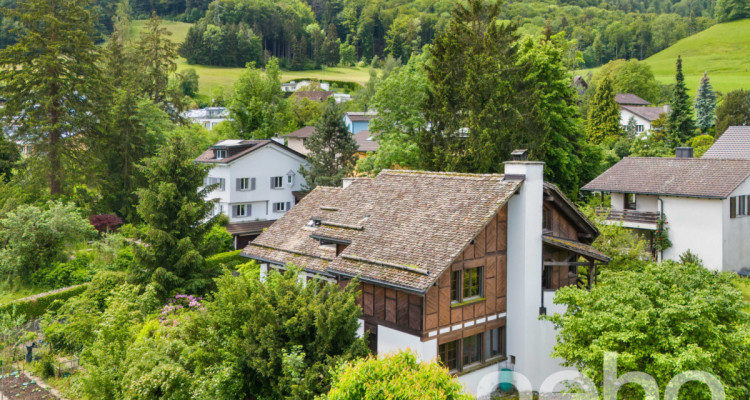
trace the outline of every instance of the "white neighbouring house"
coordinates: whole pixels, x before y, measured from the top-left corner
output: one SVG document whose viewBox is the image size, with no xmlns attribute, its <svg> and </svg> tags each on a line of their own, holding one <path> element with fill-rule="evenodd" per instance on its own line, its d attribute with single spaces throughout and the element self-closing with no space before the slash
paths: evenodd
<svg viewBox="0 0 750 400">
<path fill-rule="evenodd" d="M 395 170 L 385 170 L 374 178 L 353 178 L 345 180 L 343 187 L 317 187 L 294 208 L 243 249 L 242 255 L 260 262 L 262 276 L 292 264 L 303 268 L 300 279 L 323 279 L 344 286 L 357 277 L 361 295 L 358 301 L 362 308 L 360 335 L 367 331 L 371 351 L 382 354 L 407 349 L 413 350 L 424 360 L 436 360 L 446 365 L 471 394 L 485 396 L 501 382 L 504 367 L 524 375 L 513 382 L 523 391 L 537 390 L 549 376 L 564 369 L 550 354 L 556 339 L 553 324 L 539 319 L 540 314 L 562 312 L 565 308 L 552 304 L 557 289 L 569 285 L 586 285 L 579 280 L 578 267 L 585 265 L 592 270 L 609 259 L 590 245 L 599 232 L 554 185 L 543 182 L 543 163 L 518 160 L 505 163 L 505 175 L 488 175 Z"/>
<path fill-rule="evenodd" d="M 692 148 L 677 148 L 677 158 L 659 158 L 639 157 L 625 158 L 583 187 L 583 191 L 611 193 L 611 208 L 603 210 L 606 214 L 608 223 L 620 223 L 650 239 L 657 228 L 658 219 L 662 214 L 667 222 L 668 234 L 672 246 L 656 256 L 660 259 L 679 260 L 679 256 L 688 250 L 700 257 L 705 267 L 712 270 L 738 272 L 750 267 L 750 160 L 711 158 L 692 158 Z"/>
<path fill-rule="evenodd" d="M 308 80 L 304 80 L 300 81 L 292 81 L 281 84 L 281 91 L 289 93 L 298 91 L 304 88 L 309 88 L 314 87 L 318 88 L 323 91 L 330 91 L 330 84 L 325 82 L 312 81 Z"/>
<path fill-rule="evenodd" d="M 219 187 L 209 193 L 208 199 L 216 201 L 212 215 L 222 213 L 228 216 L 229 222 L 227 229 L 234 237 L 235 248 L 242 248 L 266 228 L 292 208 L 300 197 L 305 181 L 299 172 L 300 166 L 310 167 L 303 155 L 273 140 L 225 140 L 217 143 L 198 157 L 195 161 L 212 165 L 204 184 L 209 185 L 215 184 Z"/>
<path fill-rule="evenodd" d="M 632 120 L 635 125 L 635 134 L 647 133 L 651 131 L 653 121 L 659 119 L 663 114 L 668 115 L 670 111 L 669 105 L 659 106 L 651 106 L 649 102 L 633 94 L 616 94 L 616 101 L 620 108 L 620 124 L 623 128 L 627 128 Z"/>
<path fill-rule="evenodd" d="M 229 110 L 225 107 L 206 107 L 208 108 L 197 109 L 185 111 L 182 116 L 192 122 L 200 125 L 209 130 L 213 129 L 219 123 L 229 120 Z"/>
</svg>

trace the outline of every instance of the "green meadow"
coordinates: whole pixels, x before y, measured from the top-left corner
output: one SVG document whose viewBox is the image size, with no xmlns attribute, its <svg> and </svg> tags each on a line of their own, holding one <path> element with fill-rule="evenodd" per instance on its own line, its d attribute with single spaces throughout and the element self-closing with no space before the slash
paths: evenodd
<svg viewBox="0 0 750 400">
<path fill-rule="evenodd" d="M 221 86 L 230 91 L 232 86 L 239 76 L 242 68 L 217 67 L 201 65 L 189 65 L 185 59 L 181 57 L 177 60 L 178 71 L 193 68 L 199 76 L 199 93 L 210 96 L 214 88 Z M 354 82 L 363 85 L 369 80 L 369 68 L 354 67 L 350 68 L 338 67 L 329 67 L 324 69 L 299 71 L 282 71 L 282 81 L 287 81 L 305 79 L 313 79 L 330 81 Z M 172 33 L 170 39 L 178 43 L 184 41 L 191 24 L 164 20 L 162 25 Z M 131 33 L 136 36 L 144 29 L 146 20 L 137 20 L 132 23 Z"/>
</svg>

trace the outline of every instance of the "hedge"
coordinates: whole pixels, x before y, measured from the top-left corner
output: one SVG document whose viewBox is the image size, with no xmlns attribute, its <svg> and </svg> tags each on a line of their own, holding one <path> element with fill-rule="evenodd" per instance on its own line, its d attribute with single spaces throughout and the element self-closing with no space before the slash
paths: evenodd
<svg viewBox="0 0 750 400">
<path fill-rule="evenodd" d="M 248 259 L 239 255 L 242 250 L 236 250 L 227 252 L 215 254 L 206 258 L 206 262 L 209 268 L 213 269 L 217 269 L 222 267 L 222 266 L 227 268 L 232 269 L 238 265 L 245 263 L 249 260 Z"/>
<path fill-rule="evenodd" d="M 85 291 L 88 284 L 82 284 L 67 288 L 44 295 L 27 299 L 22 299 L 11 302 L 4 305 L 0 306 L 0 313 L 10 313 L 15 308 L 17 314 L 23 314 L 28 321 L 39 317 L 50 311 L 55 311 L 63 304 L 65 300 L 78 295 Z M 55 300 L 61 300 L 58 302 Z"/>
</svg>

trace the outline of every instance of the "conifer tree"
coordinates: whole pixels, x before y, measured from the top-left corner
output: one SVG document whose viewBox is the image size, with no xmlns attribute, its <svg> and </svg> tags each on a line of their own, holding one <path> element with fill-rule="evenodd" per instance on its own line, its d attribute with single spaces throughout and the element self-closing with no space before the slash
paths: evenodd
<svg viewBox="0 0 750 400">
<path fill-rule="evenodd" d="M 168 89 L 169 77 L 176 71 L 177 45 L 167 37 L 172 33 L 162 26 L 159 17 L 154 12 L 147 23 L 144 31 L 139 38 L 137 46 L 138 54 L 143 68 L 139 73 L 142 89 L 153 102 L 166 104 L 169 99 Z"/>
<path fill-rule="evenodd" d="M 693 120 L 692 109 L 684 80 L 684 76 L 682 70 L 682 61 L 678 55 L 676 66 L 675 84 L 672 99 L 671 110 L 667 121 L 667 125 L 672 147 L 676 147 L 684 143 L 695 135 L 695 125 Z"/>
<path fill-rule="evenodd" d="M 99 52 L 93 41 L 94 23 L 86 0 L 23 0 L 14 9 L 4 10 L 7 16 L 19 20 L 18 42 L 0 51 L 0 80 L 3 84 L 0 93 L 6 100 L 2 113 L 6 120 L 12 120 L 17 127 L 13 138 L 23 140 L 33 146 L 35 156 L 42 158 L 42 173 L 48 177 L 50 194 L 56 195 L 63 192 L 64 165 L 87 165 L 81 158 L 87 155 L 86 149 L 98 130 L 103 88 L 100 71 L 98 66 Z"/>
<path fill-rule="evenodd" d="M 189 150 L 181 138 L 175 137 L 156 156 L 146 160 L 141 167 L 141 173 L 145 176 L 146 186 L 138 191 L 139 203 L 136 210 L 147 227 L 143 245 L 136 247 L 135 258 L 137 263 L 130 271 L 131 280 L 140 284 L 152 283 L 163 298 L 172 294 L 177 290 L 184 290 L 193 293 L 202 292 L 209 283 L 211 277 L 205 275 L 203 258 L 198 249 L 204 236 L 212 226 L 211 221 L 205 222 L 213 205 L 204 199 L 210 187 L 199 188 L 204 185 L 204 179 L 207 174 L 207 167 L 194 162 Z"/>
<path fill-rule="evenodd" d="M 707 134 L 709 129 L 715 125 L 716 117 L 715 111 L 716 105 L 716 97 L 707 74 L 704 72 L 703 76 L 701 79 L 694 104 L 696 116 L 696 120 L 698 127 L 701 131 L 701 134 Z"/>
<path fill-rule="evenodd" d="M 343 179 L 353 171 L 355 163 L 355 154 L 358 150 L 358 146 L 343 121 L 343 113 L 335 103 L 329 99 L 324 108 L 323 113 L 316 127 L 315 131 L 307 141 L 306 146 L 310 151 L 307 158 L 311 165 L 309 170 L 303 167 L 300 168 L 300 173 L 305 177 L 307 188 L 311 190 L 320 185 L 325 186 L 340 186 Z"/>
<path fill-rule="evenodd" d="M 616 136 L 621 133 L 619 108 L 615 100 L 615 95 L 612 82 L 609 77 L 605 77 L 600 83 L 596 90 L 593 101 L 589 108 L 587 132 L 590 143 L 599 144 L 603 142 L 606 138 Z"/>
</svg>

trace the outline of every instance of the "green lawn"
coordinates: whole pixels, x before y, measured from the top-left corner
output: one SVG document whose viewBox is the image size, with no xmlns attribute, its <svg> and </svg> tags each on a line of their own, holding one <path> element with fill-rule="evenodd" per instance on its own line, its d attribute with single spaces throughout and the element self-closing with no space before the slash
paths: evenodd
<svg viewBox="0 0 750 400">
<path fill-rule="evenodd" d="M 683 70 L 688 88 L 692 94 L 698 86 L 701 77 L 704 71 L 708 73 L 714 90 L 725 92 L 737 89 L 750 89 L 750 19 L 715 25 L 702 32 L 681 40 L 672 46 L 644 60 L 651 66 L 657 80 L 663 83 L 674 83 L 675 63 L 678 55 L 682 57 L 683 63 Z M 595 72 L 596 68 L 576 71 L 585 77 L 588 72 Z"/>
<path fill-rule="evenodd" d="M 177 62 L 179 71 L 191 68 L 195 69 L 199 76 L 199 93 L 210 96 L 215 87 L 222 86 L 229 91 L 238 77 L 243 68 L 233 68 L 198 65 L 188 65 L 185 59 L 180 57 Z M 305 78 L 311 79 L 353 82 L 363 85 L 369 80 L 369 68 L 349 68 L 336 67 L 323 69 L 302 71 L 282 71 L 282 81 L 299 80 Z M 162 25 L 172 33 L 170 39 L 178 43 L 183 42 L 191 25 L 187 23 L 163 20 Z M 145 26 L 147 20 L 137 20 L 132 22 L 132 36 L 138 36 Z"/>
</svg>

